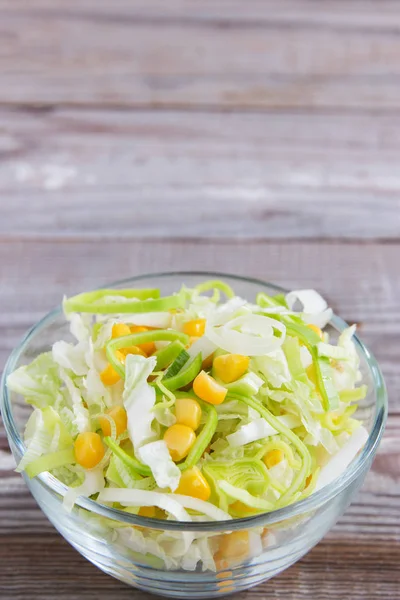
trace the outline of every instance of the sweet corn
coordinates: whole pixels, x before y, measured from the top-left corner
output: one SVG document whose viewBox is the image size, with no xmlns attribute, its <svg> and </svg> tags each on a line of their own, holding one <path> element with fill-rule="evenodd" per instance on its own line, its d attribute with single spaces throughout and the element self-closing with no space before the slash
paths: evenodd
<svg viewBox="0 0 400 600">
<path fill-rule="evenodd" d="M 249 539 L 247 531 L 235 531 L 234 533 L 228 534 L 223 535 L 219 545 L 219 551 L 220 557 L 225 559 L 246 557 L 249 552 Z"/>
<path fill-rule="evenodd" d="M 138 515 L 141 516 L 149 518 L 155 518 L 156 514 L 156 507 L 154 506 L 144 506 L 139 508 Z"/>
<path fill-rule="evenodd" d="M 225 354 L 215 358 L 213 362 L 213 374 L 225 383 L 230 383 L 240 378 L 248 370 L 249 364 L 249 357 L 236 354 Z"/>
<path fill-rule="evenodd" d="M 256 509 L 250 507 L 240 501 L 235 501 L 234 503 L 230 505 L 230 509 L 233 510 L 236 515 L 242 517 L 250 516 L 255 514 L 260 511 Z"/>
<path fill-rule="evenodd" d="M 276 465 L 280 463 L 284 458 L 284 454 L 282 450 L 278 449 L 274 449 L 270 451 L 263 457 L 263 460 L 265 464 L 268 468 L 271 468 Z"/>
<path fill-rule="evenodd" d="M 175 414 L 177 423 L 181 424 L 186 425 L 196 431 L 200 424 L 201 417 L 202 413 L 201 408 L 199 404 L 195 399 L 191 398 L 177 398 L 175 405 Z"/>
<path fill-rule="evenodd" d="M 126 357 L 129 354 L 136 354 L 141 355 L 147 358 L 147 354 L 138 346 L 127 346 L 129 347 L 122 348 L 118 351 Z"/>
<path fill-rule="evenodd" d="M 112 338 L 115 338 L 128 335 L 131 333 L 130 328 L 127 324 L 123 323 L 117 323 L 113 325 L 112 330 Z"/>
<path fill-rule="evenodd" d="M 127 426 L 127 414 L 125 408 L 121 406 L 114 406 L 106 411 L 105 415 L 106 414 L 114 420 L 116 427 L 116 435 L 118 436 L 122 434 L 126 430 Z M 109 420 L 103 416 L 104 417 L 99 417 L 99 423 L 104 435 L 107 436 L 111 436 L 111 426 Z"/>
<path fill-rule="evenodd" d="M 317 380 L 315 368 L 313 363 L 306 368 L 306 372 L 307 376 L 314 385 L 317 386 Z"/>
<path fill-rule="evenodd" d="M 201 371 L 194 380 L 193 385 L 193 390 L 198 397 L 207 402 L 214 405 L 220 405 L 224 400 L 228 390 L 216 382 L 214 378 L 207 374 L 205 371 Z"/>
<path fill-rule="evenodd" d="M 223 576 L 225 572 L 230 573 L 230 571 L 225 571 L 229 566 L 229 562 L 222 555 L 218 550 L 214 555 L 214 560 L 216 567 L 217 571 L 224 571 L 224 573 L 221 573 L 220 577 L 222 577 Z"/>
<path fill-rule="evenodd" d="M 229 570 L 225 570 L 227 571 L 220 572 L 216 574 L 216 578 L 218 579 L 222 579 L 225 577 L 231 577 L 233 576 L 233 572 Z M 217 555 L 217 553 L 214 557 L 216 564 L 217 569 L 219 570 L 222 568 L 224 568 L 223 563 L 225 562 L 227 567 L 227 561 L 223 559 L 220 561 L 222 564 L 219 563 L 217 566 L 217 559 L 215 558 Z"/>
<path fill-rule="evenodd" d="M 109 365 L 100 373 L 100 377 L 104 385 L 110 386 L 116 383 L 120 380 L 120 376 L 115 370 L 111 364 L 107 364 Z M 121 352 L 118 349 L 115 354 L 119 360 L 123 363 L 125 362 L 125 355 Z"/>
<path fill-rule="evenodd" d="M 308 475 L 305 481 L 305 484 L 304 489 L 306 489 L 310 484 L 312 480 L 312 474 L 311 474 L 309 475 Z"/>
<path fill-rule="evenodd" d="M 313 324 L 308 324 L 307 326 L 316 333 L 321 338 L 319 339 L 323 339 L 323 333 L 321 329 L 317 326 Z"/>
<path fill-rule="evenodd" d="M 86 432 L 79 434 L 75 441 L 74 446 L 75 457 L 78 464 L 87 469 L 90 469 L 96 466 L 102 459 L 105 453 L 104 447 L 100 435 L 93 432 Z"/>
<path fill-rule="evenodd" d="M 227 594 L 233 593 L 235 590 L 234 583 L 235 583 L 233 579 L 227 579 L 229 580 L 224 580 L 217 582 L 217 586 L 219 589 L 224 595 Z"/>
<path fill-rule="evenodd" d="M 138 347 L 139 348 L 148 356 L 154 353 L 156 349 L 156 347 L 154 342 L 146 342 L 141 344 L 138 344 L 137 348 Z M 149 328 L 144 326 L 133 325 L 129 327 L 132 334 L 139 333 L 147 331 L 149 331 Z"/>
<path fill-rule="evenodd" d="M 184 324 L 183 329 L 184 333 L 185 333 L 190 336 L 195 336 L 199 337 L 203 335 L 204 335 L 205 330 L 206 320 L 204 319 L 196 319 L 187 322 Z"/>
<path fill-rule="evenodd" d="M 120 376 L 114 369 L 111 365 L 112 364 L 108 364 L 108 366 L 101 372 L 100 377 L 104 385 L 110 386 L 116 383 L 120 380 Z"/>
<path fill-rule="evenodd" d="M 196 435 L 192 428 L 182 424 L 174 424 L 165 431 L 164 438 L 172 459 L 177 462 L 186 457 L 190 450 L 196 439 Z"/>
<path fill-rule="evenodd" d="M 132 325 L 128 327 L 130 328 L 130 333 L 134 334 L 136 333 L 140 333 L 148 331 L 148 329 L 146 326 L 136 325 Z"/>
<path fill-rule="evenodd" d="M 200 470 L 196 467 L 192 467 L 182 473 L 178 487 L 175 492 L 181 494 L 194 497 L 206 501 L 208 500 L 211 494 L 210 486 Z"/>
</svg>

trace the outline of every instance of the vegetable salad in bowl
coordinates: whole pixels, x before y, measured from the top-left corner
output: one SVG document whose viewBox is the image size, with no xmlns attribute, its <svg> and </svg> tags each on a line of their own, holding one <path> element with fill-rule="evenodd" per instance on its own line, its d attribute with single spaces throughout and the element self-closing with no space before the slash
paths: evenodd
<svg viewBox="0 0 400 600">
<path fill-rule="evenodd" d="M 342 476 L 369 438 L 368 430 L 356 410 L 369 391 L 360 371 L 360 358 L 354 340 L 355 326 L 343 328 L 338 336 L 324 330 L 333 316 L 325 301 L 314 289 L 270 294 L 260 288 L 252 302 L 236 293 L 226 281 L 212 280 L 178 288 L 168 296 L 156 288 L 101 289 L 64 299 L 63 308 L 74 342 L 59 338 L 50 348 L 8 375 L 7 390 L 22 396 L 33 409 L 24 431 L 25 451 L 16 469 L 31 479 L 47 472 L 63 487 L 62 501 L 64 512 L 85 512 L 80 503 L 85 497 L 120 514 L 153 523 L 155 529 L 146 530 L 101 516 L 87 516 L 87 522 L 97 520 L 97 529 L 112 530 L 112 540 L 142 555 L 155 558 L 163 570 L 213 571 L 238 565 L 262 553 L 264 546 L 279 544 L 279 536 L 304 522 L 304 515 L 283 521 L 276 527 L 234 531 L 233 523 L 273 513 L 309 497 Z M 227 535 L 165 532 L 161 523 L 224 524 Z"/>
</svg>

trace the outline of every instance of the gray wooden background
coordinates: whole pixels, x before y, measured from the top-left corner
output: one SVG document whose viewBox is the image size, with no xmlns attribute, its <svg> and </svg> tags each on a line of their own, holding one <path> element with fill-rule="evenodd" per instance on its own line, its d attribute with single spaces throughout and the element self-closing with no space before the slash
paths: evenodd
<svg viewBox="0 0 400 600">
<path fill-rule="evenodd" d="M 182 269 L 211 269 L 263 278 L 288 287 L 317 287 L 346 320 L 360 323 L 360 332 L 383 366 L 390 398 L 390 415 L 386 434 L 370 474 L 355 502 L 324 541 L 288 572 L 234 599 L 337 600 L 400 599 L 400 373 L 399 358 L 400 304 L 400 1 L 235 0 L 167 1 L 97 0 L 0 0 L 0 367 L 26 329 L 65 295 L 138 273 Z M 102 574 L 70 548 L 45 519 L 16 473 L 3 430 L 0 440 L 0 598 L 60 600 L 149 597 Z"/>
</svg>

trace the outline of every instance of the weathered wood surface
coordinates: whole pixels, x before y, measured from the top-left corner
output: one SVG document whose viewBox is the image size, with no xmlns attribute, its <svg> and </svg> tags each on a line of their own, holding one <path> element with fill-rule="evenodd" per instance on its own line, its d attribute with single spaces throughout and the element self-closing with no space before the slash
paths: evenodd
<svg viewBox="0 0 400 600">
<path fill-rule="evenodd" d="M 384 565 L 385 581 L 379 588 L 378 571 L 374 571 L 368 580 L 368 588 L 356 582 L 356 575 L 372 563 L 380 565 L 388 548 L 392 554 L 400 539 L 398 457 L 400 430 L 398 339 L 398 245 L 394 243 L 347 244 L 326 242 L 271 242 L 155 241 L 151 240 L 129 241 L 20 241 L 16 235 L 14 241 L 0 244 L 0 285 L 3 290 L 1 328 L 3 332 L 0 356 L 3 361 L 28 325 L 57 303 L 64 292 L 70 293 L 99 282 L 154 270 L 202 268 L 224 269 L 272 280 L 282 285 L 319 286 L 337 311 L 350 321 L 360 321 L 363 336 L 380 360 L 388 384 L 392 412 L 388 428 L 377 458 L 358 497 L 324 542 L 298 565 L 272 582 L 253 591 L 254 597 L 273 597 L 282 592 L 296 599 L 320 593 L 320 597 L 342 598 L 346 585 L 351 592 L 351 598 L 362 598 L 366 588 L 371 598 L 394 598 L 394 587 L 398 573 L 394 558 Z M 52 526 L 38 510 L 19 476 L 11 474 L 12 460 L 7 453 L 6 442 L 2 437 L 0 460 L 1 489 L 0 496 L 0 534 L 12 550 L 4 556 L 12 574 L 17 560 L 22 562 L 24 572 L 34 571 L 31 593 L 39 593 L 41 579 L 45 577 L 46 567 L 36 556 L 38 545 L 44 544 L 47 565 L 55 567 L 63 582 L 65 598 L 82 597 L 94 598 L 101 593 L 129 593 L 122 585 L 101 576 L 90 588 L 91 568 L 54 535 Z M 79 592 L 68 580 L 68 572 L 77 561 L 84 564 L 78 569 Z M 334 580 L 351 558 L 351 568 L 341 587 Z M 40 597 L 51 598 L 53 583 L 48 581 Z M 19 587 L 6 576 L 5 585 L 11 599 L 13 586 Z M 66 572 L 61 563 L 62 557 L 69 563 Z M 22 549 L 20 539 L 27 539 Z M 29 310 L 25 305 L 29 296 Z"/>
<path fill-rule="evenodd" d="M 205 6 L 187 9 L 184 2 L 172 2 L 172 8 L 159 1 L 153 7 L 129 2 L 82 2 L 78 0 L 68 3 L 37 2 L 17 3 L 11 0 L 2 3 L 1 28 L 6 44 L 0 58 L 3 83 L 0 92 L 0 102 L 11 104 L 40 104 L 48 106 L 57 103 L 83 105 L 154 106 L 248 108 L 300 108 L 370 110 L 379 106 L 381 110 L 399 110 L 398 84 L 400 69 L 399 14 L 394 2 L 328 2 L 328 13 L 314 2 L 291 2 L 274 16 L 278 2 L 246 2 L 246 10 L 236 0 L 231 11 L 230 2 L 218 2 L 214 8 L 209 0 Z M 352 7 L 347 19 L 347 4 Z"/>
<path fill-rule="evenodd" d="M 400 375 L 399 358 L 400 310 L 400 179 L 397 159 L 400 155 L 400 4 L 395 1 L 368 1 L 256 0 L 148 1 L 50 0 L 0 1 L 0 366 L 28 327 L 68 294 L 131 275 L 166 270 L 217 270 L 259 277 L 287 287 L 318 287 L 347 321 L 360 323 L 360 333 L 380 362 L 388 385 L 390 412 L 387 429 L 375 462 L 358 497 L 328 536 L 302 561 L 277 578 L 235 598 L 257 599 L 324 600 L 400 599 Z M 65 543 L 37 507 L 14 468 L 3 429 L 0 433 L 0 598 L 6 600 L 138 598 L 148 597 L 100 573 Z"/>
<path fill-rule="evenodd" d="M 332 114 L 329 119 L 323 115 L 258 113 L 254 114 L 183 113 L 175 111 L 156 112 L 86 111 L 59 109 L 50 112 L 12 111 L 4 109 L 0 111 L 0 145 L 4 162 L 0 174 L 0 190 L 4 205 L 0 232 L 6 235 L 17 233 L 26 238 L 84 235 L 94 237 L 123 238 L 171 236 L 184 237 L 307 238 L 398 238 L 400 233 L 400 176 L 398 166 L 400 151 L 400 116 Z"/>
</svg>

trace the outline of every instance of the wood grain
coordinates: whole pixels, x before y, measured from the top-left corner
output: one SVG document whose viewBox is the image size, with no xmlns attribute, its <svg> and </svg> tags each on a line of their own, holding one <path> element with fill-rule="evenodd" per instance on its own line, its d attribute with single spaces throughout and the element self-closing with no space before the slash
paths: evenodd
<svg viewBox="0 0 400 600">
<path fill-rule="evenodd" d="M 271 281 L 287 287 L 307 286 L 320 288 L 338 313 L 350 322 L 361 321 L 361 334 L 379 359 L 385 375 L 391 400 L 391 420 L 376 461 L 357 500 L 341 519 L 331 536 L 339 541 L 349 535 L 358 542 L 395 543 L 400 539 L 400 481 L 398 477 L 398 440 L 400 436 L 400 405 L 398 400 L 400 383 L 397 355 L 398 324 L 398 245 L 393 243 L 346 244 L 326 242 L 302 243 L 281 242 L 183 241 L 176 240 L 102 241 L 21 241 L 0 243 L 0 264 L 5 265 L 0 277 L 0 285 L 3 291 L 0 308 L 0 339 L 4 340 L 0 347 L 0 361 L 17 342 L 23 330 L 58 302 L 64 293 L 73 293 L 84 288 L 99 285 L 113 279 L 166 269 L 226 269 Z M 0 509 L 5 518 L 0 523 L 0 535 L 8 535 L 26 532 L 32 534 L 52 530 L 44 517 L 33 519 L 36 504 L 28 495 L 20 476 L 10 474 L 10 462 L 6 451 L 0 458 L 0 468 L 3 472 L 3 495 L 0 491 Z M 30 300 L 29 310 L 25 307 L 27 294 Z"/>
<path fill-rule="evenodd" d="M 299 239 L 324 238 L 345 239 L 398 238 L 400 233 L 400 175 L 397 167 L 400 150 L 400 117 L 392 115 L 369 116 L 334 113 L 330 116 L 299 114 L 194 114 L 176 112 L 86 111 L 57 109 L 50 113 L 0 110 L 0 145 L 3 162 L 0 177 L 2 216 L 0 232 L 7 235 L 17 234 L 29 238 L 81 235 L 94 237 L 125 238 L 169 236 L 184 237 L 294 238 Z"/>
<path fill-rule="evenodd" d="M 273 18 L 274 4 L 255 2 L 250 14 L 241 21 L 246 11 L 240 10 L 237 0 L 233 4 L 235 17 L 231 17 L 230 4 L 220 2 L 213 10 L 207 2 L 206 18 L 198 16 L 202 11 L 193 8 L 185 11 L 183 3 L 175 2 L 172 11 L 164 7 L 159 17 L 160 2 L 152 9 L 136 9 L 133 3 L 121 2 L 98 9 L 99 3 L 58 2 L 56 9 L 53 3 L 34 0 L 20 7 L 11 0 L 2 3 L 0 34 L 8 41 L 0 55 L 1 86 L 0 103 L 51 106 L 55 104 L 174 107 L 270 108 L 297 108 L 369 110 L 398 110 L 400 106 L 398 90 L 400 43 L 397 33 L 400 19 L 393 2 L 383 3 L 382 13 L 377 5 L 364 14 L 365 2 L 352 2 L 350 27 L 345 18 L 336 16 L 342 4 L 330 2 L 330 10 L 326 16 L 324 6 L 313 2 L 301 2 L 296 9 L 293 3 Z M 368 27 L 372 28 L 369 36 L 364 35 Z M 329 13 L 337 13 L 331 22 Z"/>
<path fill-rule="evenodd" d="M 380 599 L 397 600 L 398 568 L 396 556 L 387 552 L 387 547 L 385 543 L 367 544 L 358 544 L 356 552 L 351 537 L 344 538 L 339 542 L 328 537 L 304 558 L 288 570 L 265 584 L 233 596 L 234 600 L 252 599 L 257 600 L 284 598 L 291 600 L 325 600 L 329 598 L 349 598 L 353 600 Z M 22 536 L 5 536 L 0 551 L 3 572 L 7 574 L 2 589 L 2 599 L 16 598 L 16 592 L 20 587 L 20 580 L 29 577 L 31 598 L 54 600 L 54 580 L 47 575 L 52 572 L 58 583 L 57 598 L 61 600 L 94 600 L 111 597 L 144 600 L 156 597 L 131 588 L 103 574 L 71 548 L 60 536 L 56 537 L 44 534 Z M 369 591 L 366 597 L 363 579 L 365 569 L 369 569 Z M 352 571 L 351 579 L 346 577 L 350 564 Z M 79 573 L 79 590 L 76 584 L 76 574 Z M 336 558 L 332 562 L 332 552 Z M 322 589 L 320 581 L 324 582 Z"/>
<path fill-rule="evenodd" d="M 344 600 L 400 600 L 400 395 L 399 338 L 400 180 L 398 162 L 400 150 L 400 7 L 397 0 L 327 0 L 322 3 L 311 0 L 204 0 L 200 3 L 179 0 L 136 2 L 129 0 L 0 0 L 0 368 L 27 328 L 68 294 L 140 273 L 182 269 L 217 270 L 259 277 L 287 287 L 317 287 L 345 320 L 358 323 L 361 336 L 377 357 L 387 381 L 390 403 L 388 426 L 371 470 L 357 498 L 326 538 L 299 563 L 264 585 L 234 596 L 237 600 Z M 96 600 L 151 597 L 102 574 L 66 544 L 39 510 L 14 466 L 3 429 L 0 425 L 0 596 L 2 600 Z"/>
</svg>

